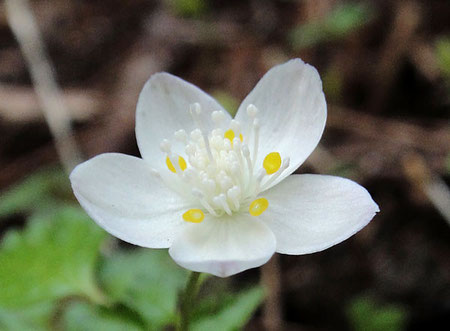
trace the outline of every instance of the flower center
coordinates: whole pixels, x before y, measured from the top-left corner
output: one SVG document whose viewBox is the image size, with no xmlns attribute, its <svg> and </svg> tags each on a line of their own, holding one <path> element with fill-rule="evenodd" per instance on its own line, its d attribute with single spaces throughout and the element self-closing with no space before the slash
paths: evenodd
<svg viewBox="0 0 450 331">
<path fill-rule="evenodd" d="M 277 152 L 270 152 L 264 159 L 261 165 L 256 164 L 259 140 L 259 121 L 257 117 L 258 111 L 254 105 L 248 105 L 246 114 L 250 117 L 251 126 L 244 137 L 239 121 L 233 119 L 227 122 L 227 117 L 223 111 L 214 111 L 211 116 L 215 128 L 207 132 L 201 120 L 202 110 L 199 103 L 195 103 L 190 106 L 190 112 L 197 128 L 189 133 L 182 129 L 174 132 L 175 142 L 183 144 L 186 159 L 182 156 L 172 152 L 170 140 L 164 139 L 161 143 L 161 149 L 166 155 L 166 164 L 169 171 L 180 180 L 183 186 L 190 190 L 189 194 L 198 202 L 202 209 L 191 209 L 183 214 L 183 219 L 188 222 L 200 223 L 203 219 L 205 212 L 217 217 L 227 214 L 231 215 L 238 212 L 247 212 L 253 216 L 259 216 L 268 208 L 269 202 L 264 198 L 257 198 L 259 194 L 270 186 L 289 166 L 289 158 L 281 159 L 281 155 Z"/>
</svg>

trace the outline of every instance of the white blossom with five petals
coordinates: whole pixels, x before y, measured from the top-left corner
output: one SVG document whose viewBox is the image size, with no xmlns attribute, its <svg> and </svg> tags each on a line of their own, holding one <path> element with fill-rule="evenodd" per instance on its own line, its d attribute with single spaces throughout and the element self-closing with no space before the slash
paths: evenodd
<svg viewBox="0 0 450 331">
<path fill-rule="evenodd" d="M 234 119 L 209 95 L 181 79 L 166 73 L 155 73 L 145 85 L 139 97 L 136 116 L 136 136 L 142 158 L 113 153 L 99 155 L 77 166 L 70 177 L 74 192 L 81 205 L 98 224 L 111 234 L 132 244 L 152 248 L 167 248 L 174 261 L 184 268 L 225 277 L 266 263 L 275 252 L 294 255 L 311 253 L 323 250 L 348 238 L 367 225 L 379 209 L 365 188 L 350 180 L 334 176 L 302 174 L 289 176 L 301 165 L 318 144 L 324 129 L 326 118 L 326 103 L 320 78 L 315 68 L 298 59 L 271 68 L 241 104 Z"/>
</svg>

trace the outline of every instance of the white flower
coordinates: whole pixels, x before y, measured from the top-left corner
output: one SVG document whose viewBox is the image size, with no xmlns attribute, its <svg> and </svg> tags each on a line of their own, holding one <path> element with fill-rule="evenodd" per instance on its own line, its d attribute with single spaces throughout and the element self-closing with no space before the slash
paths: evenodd
<svg viewBox="0 0 450 331">
<path fill-rule="evenodd" d="M 132 244 L 152 248 L 169 248 L 170 255 L 181 267 L 224 277 L 265 264 L 275 252 L 296 255 L 321 251 L 346 239 L 364 227 L 380 209 L 363 187 L 347 179 L 323 175 L 290 175 L 301 165 L 317 145 L 324 129 L 326 118 L 326 104 L 319 75 L 315 69 L 298 58 L 271 69 L 260 81 L 242 103 L 234 119 L 211 97 L 196 87 L 167 73 L 154 74 L 145 85 L 138 101 L 136 119 L 136 136 L 142 159 L 121 154 L 102 154 L 77 166 L 70 177 L 75 195 L 88 214 L 109 233 Z"/>
</svg>

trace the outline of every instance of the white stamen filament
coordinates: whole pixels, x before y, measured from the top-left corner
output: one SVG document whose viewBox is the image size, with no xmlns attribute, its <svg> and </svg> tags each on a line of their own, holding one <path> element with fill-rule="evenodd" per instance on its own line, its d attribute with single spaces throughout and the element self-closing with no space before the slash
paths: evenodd
<svg viewBox="0 0 450 331">
<path fill-rule="evenodd" d="M 199 199 L 200 202 L 205 209 L 211 214 L 217 217 L 218 216 L 219 216 L 211 206 L 205 199 L 203 193 L 199 190 L 194 188 L 193 190 L 192 188 L 192 194 Z"/>
<path fill-rule="evenodd" d="M 255 162 L 257 157 L 259 142 L 259 121 L 256 117 L 253 121 L 253 136 L 254 140 L 252 141 L 254 142 L 253 147 L 252 158 Z"/>
<path fill-rule="evenodd" d="M 206 130 L 205 130 L 202 122 L 199 116 L 201 113 L 201 107 L 199 103 L 195 103 L 191 105 L 190 110 L 191 115 L 193 118 L 202 135 L 208 155 L 209 158 L 211 163 L 214 163 L 214 159 L 211 150 L 209 143 L 209 141 Z"/>
<path fill-rule="evenodd" d="M 253 167 L 252 162 L 250 156 L 250 152 L 247 145 L 243 143 L 242 148 L 242 152 L 247 165 L 248 173 L 248 179 L 250 179 L 253 177 Z M 250 180 L 249 181 L 246 189 L 248 189 L 250 185 Z"/>
<path fill-rule="evenodd" d="M 277 172 L 272 175 L 271 176 L 262 186 L 260 190 L 261 191 L 263 191 L 267 189 L 281 174 L 282 173 L 289 167 L 290 162 L 290 158 L 288 157 L 284 159 L 280 168 Z"/>
<path fill-rule="evenodd" d="M 229 215 L 239 212 L 248 212 L 248 207 L 251 201 L 257 197 L 259 193 L 269 187 L 289 167 L 289 158 L 284 159 L 276 172 L 268 174 L 263 165 L 255 164 L 258 157 L 259 133 L 260 122 L 257 117 L 258 109 L 253 105 L 247 106 L 247 113 L 250 118 L 250 126 L 243 133 L 240 122 L 234 119 L 227 122 L 227 115 L 222 111 L 213 111 L 210 118 L 216 127 L 206 130 L 201 108 L 197 102 L 190 106 L 190 112 L 197 128 L 188 134 L 183 128 L 174 133 L 174 142 L 184 145 L 184 153 L 181 166 L 181 156 L 172 152 L 171 142 L 165 138 L 161 143 L 160 148 L 170 161 L 171 172 L 175 169 L 176 175 L 182 182 L 175 185 L 193 198 L 204 211 L 215 217 L 219 217 L 225 213 Z M 182 146 L 177 146 L 176 150 L 183 150 Z"/>
<path fill-rule="evenodd" d="M 232 212 L 228 204 L 225 194 L 222 193 L 217 196 L 213 198 L 214 202 L 218 205 L 221 205 L 226 213 L 231 216 L 232 214 Z"/>
<path fill-rule="evenodd" d="M 183 172 L 180 167 L 179 162 L 179 161 L 178 157 L 171 153 L 170 153 L 166 156 L 168 156 L 172 164 L 176 171 L 176 174 L 181 177 L 183 176 Z"/>
</svg>

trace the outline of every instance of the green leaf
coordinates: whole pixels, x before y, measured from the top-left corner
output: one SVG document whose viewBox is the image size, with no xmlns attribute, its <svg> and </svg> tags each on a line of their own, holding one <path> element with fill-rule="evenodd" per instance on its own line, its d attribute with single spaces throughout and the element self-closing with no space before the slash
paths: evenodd
<svg viewBox="0 0 450 331">
<path fill-rule="evenodd" d="M 24 231 L 11 230 L 6 234 L 0 247 L 0 282 L 2 289 L 0 293 L 0 307 L 10 309 L 21 309 L 54 301 L 70 295 L 78 295 L 85 296 L 95 302 L 103 302 L 103 297 L 96 285 L 94 277 L 94 269 L 99 253 L 99 248 L 107 234 L 93 223 L 90 219 L 81 209 L 73 207 L 64 207 L 47 214 L 41 214 L 30 219 Z"/>
<path fill-rule="evenodd" d="M 371 7 L 369 7 L 367 3 L 359 2 L 361 3 L 344 3 L 337 6 L 330 14 L 325 21 L 326 27 L 330 34 L 337 38 L 344 37 L 350 33 L 360 28 L 370 21 L 372 16 Z"/>
<path fill-rule="evenodd" d="M 29 330 L 38 331 L 44 331 L 49 329 L 49 318 L 53 309 L 54 305 L 50 303 L 43 303 L 30 307 L 24 307 L 16 310 L 0 308 L 0 330 L 17 331 Z"/>
<path fill-rule="evenodd" d="M 347 310 L 347 311 L 353 330 L 358 331 L 400 331 L 405 329 L 407 317 L 407 311 L 400 306 L 394 305 L 378 306 L 372 298 L 368 297 L 359 297 L 352 301 Z"/>
<path fill-rule="evenodd" d="M 294 28 L 290 33 L 289 38 L 294 49 L 301 49 L 314 46 L 318 44 L 343 38 L 370 22 L 373 16 L 373 8 L 365 2 L 354 3 L 350 2 L 348 3 L 338 4 L 330 13 L 321 19 L 302 24 Z"/>
<path fill-rule="evenodd" d="M 225 91 L 221 90 L 217 90 L 212 93 L 213 97 L 229 112 L 232 117 L 234 117 L 236 113 L 239 106 L 239 104 L 238 100 L 231 95 Z"/>
<path fill-rule="evenodd" d="M 242 329 L 262 302 L 264 298 L 264 290 L 260 287 L 253 287 L 234 296 L 234 298 L 230 301 L 216 313 L 205 316 L 199 318 L 193 323 L 192 328 L 193 331 L 208 331 L 212 330 L 217 331 L 225 331 L 238 330 Z"/>
<path fill-rule="evenodd" d="M 66 310 L 62 318 L 63 330 L 68 331 L 120 331 L 124 330 L 131 331 L 141 331 L 145 329 L 137 323 L 137 322 L 125 314 L 120 312 L 82 302 L 77 302 L 70 305 Z"/>
<path fill-rule="evenodd" d="M 328 68 L 325 72 L 323 76 L 323 88 L 328 100 L 339 101 L 343 93 L 343 87 L 344 85 L 342 72 L 340 70 L 339 66 L 335 65 Z"/>
<path fill-rule="evenodd" d="M 31 212 L 37 210 L 43 210 L 48 209 L 63 197 L 67 197 L 72 196 L 69 180 L 66 174 L 60 169 L 47 169 L 39 171 L 25 179 L 23 182 L 2 193 L 0 197 L 0 217 L 8 216 L 15 213 L 26 212 Z"/>
<path fill-rule="evenodd" d="M 445 166 L 447 174 L 450 174 L 450 153 L 449 153 L 446 158 L 445 162 Z"/>
<path fill-rule="evenodd" d="M 443 37 L 439 39 L 438 39 L 436 43 L 436 56 L 438 64 L 439 67 L 444 77 L 445 77 L 450 80 L 450 38 L 448 37 Z"/>
<path fill-rule="evenodd" d="M 176 14 L 183 17 L 197 17 L 204 13 L 207 9 L 207 4 L 206 0 L 167 0 L 175 13 Z"/>
<path fill-rule="evenodd" d="M 147 323 L 149 328 L 158 329 L 165 325 L 174 323 L 176 319 L 176 312 L 178 293 L 185 285 L 187 278 L 187 272 L 176 265 L 170 258 L 166 250 L 135 249 L 130 251 L 118 253 L 106 259 L 100 271 L 100 279 L 107 293 L 116 301 L 124 304 L 140 314 Z"/>
</svg>

